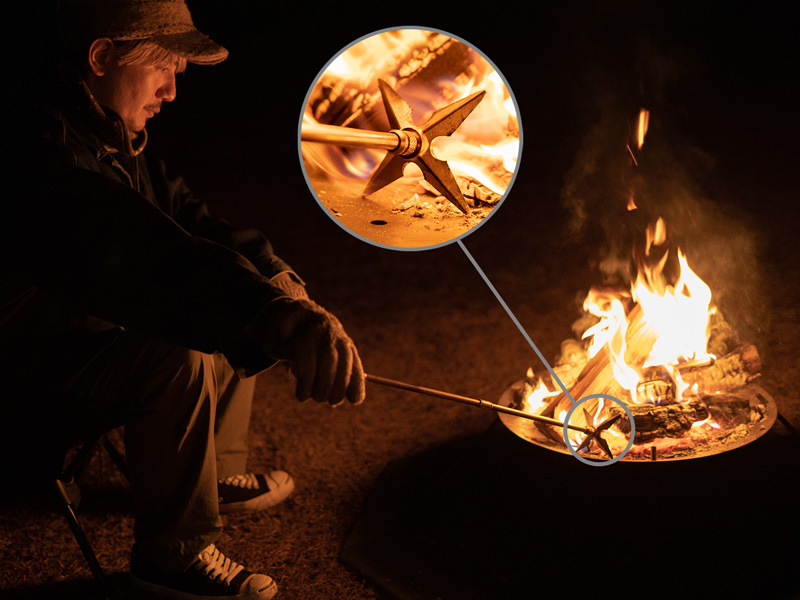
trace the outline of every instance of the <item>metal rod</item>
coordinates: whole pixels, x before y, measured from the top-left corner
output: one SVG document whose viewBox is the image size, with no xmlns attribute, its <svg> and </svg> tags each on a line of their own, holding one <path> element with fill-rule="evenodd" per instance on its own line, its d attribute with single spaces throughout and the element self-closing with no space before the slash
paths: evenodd
<svg viewBox="0 0 800 600">
<path fill-rule="evenodd" d="M 457 395 L 446 392 L 414 385 L 373 375 L 365 374 L 366 380 L 378 384 L 441 398 L 478 407 L 484 409 L 508 414 L 518 417 L 553 425 L 563 427 L 563 422 L 545 416 L 532 414 L 519 410 L 488 402 L 484 400 Z M 567 428 L 591 435 L 595 435 L 595 428 L 591 429 L 567 424 Z"/>
<path fill-rule="evenodd" d="M 301 129 L 301 141 L 328 143 L 343 146 L 373 148 L 394 151 L 400 146 L 401 140 L 397 133 L 389 132 L 379 132 L 332 125 L 316 124 L 304 124 Z"/>
</svg>

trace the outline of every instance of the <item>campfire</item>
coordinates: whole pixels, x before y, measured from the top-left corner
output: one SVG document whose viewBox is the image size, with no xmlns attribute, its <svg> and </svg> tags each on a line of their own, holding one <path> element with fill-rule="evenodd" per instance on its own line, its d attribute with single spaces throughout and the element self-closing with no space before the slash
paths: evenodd
<svg viewBox="0 0 800 600">
<path fill-rule="evenodd" d="M 308 93 L 301 122 L 301 149 L 303 164 L 310 187 L 324 207 L 341 225 L 362 236 L 384 242 L 375 226 L 402 222 L 428 231 L 426 238 L 390 239 L 391 245 L 412 247 L 453 238 L 484 221 L 498 205 L 511 184 L 520 150 L 520 131 L 514 100 L 498 72 L 482 55 L 466 43 L 439 32 L 419 29 L 384 31 L 364 39 L 346 49 L 326 67 Z M 453 185 L 446 189 L 413 154 L 380 173 L 390 148 L 384 141 L 386 132 L 416 130 L 438 113 L 480 91 L 480 97 L 452 132 L 432 132 L 429 153 L 444 165 Z M 401 105 L 401 118 L 410 116 L 414 123 L 398 127 L 391 112 Z M 333 126 L 347 132 L 357 131 L 363 140 L 344 142 Z M 366 132 L 376 133 L 370 141 Z M 318 132 L 331 132 L 328 138 Z"/>
<path fill-rule="evenodd" d="M 613 457 L 625 453 L 623 460 L 673 460 L 705 456 L 736 448 L 756 439 L 770 428 L 778 414 L 775 402 L 759 385 L 761 362 L 755 346 L 742 340 L 714 303 L 711 288 L 691 269 L 689 257 L 670 243 L 669 224 L 660 217 L 648 225 L 630 255 L 636 272 L 629 287 L 593 287 L 584 299 L 582 317 L 572 325 L 577 337 L 562 341 L 560 354 L 547 373 L 536 374 L 532 371 L 504 394 L 501 404 L 564 422 L 576 403 L 581 404 L 569 417 L 568 424 L 589 429 L 619 417 L 602 435 Z M 561 427 L 501 414 L 504 423 L 522 438 L 561 452 L 580 452 L 580 457 L 609 459 L 604 447 L 574 428 L 565 437 Z M 637 137 L 638 149 L 643 145 L 649 114 L 641 111 Z M 628 211 L 637 210 L 634 197 L 628 198 Z M 635 164 L 636 158 L 629 145 L 628 150 Z"/>
</svg>

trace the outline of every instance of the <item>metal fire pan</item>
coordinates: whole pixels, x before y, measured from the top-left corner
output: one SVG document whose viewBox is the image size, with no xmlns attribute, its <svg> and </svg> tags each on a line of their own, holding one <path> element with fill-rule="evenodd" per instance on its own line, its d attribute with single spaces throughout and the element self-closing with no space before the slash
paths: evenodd
<svg viewBox="0 0 800 600">
<path fill-rule="evenodd" d="M 650 462 L 684 460 L 711 456 L 739 448 L 754 441 L 766 433 L 775 422 L 778 412 L 776 402 L 760 385 L 750 384 L 737 390 L 725 392 L 726 397 L 747 401 L 761 416 L 749 423 L 739 425 L 731 429 L 729 433 L 716 439 L 687 448 L 671 438 L 662 438 L 641 444 L 634 444 L 631 450 L 619 461 L 632 462 Z M 544 434 L 534 421 L 498 412 L 499 418 L 508 429 L 521 438 L 544 448 L 565 454 L 572 454 L 561 440 L 562 432 L 557 430 L 558 442 Z M 512 384 L 501 396 L 497 404 L 521 410 L 524 379 Z M 593 452 L 588 454 L 580 454 L 588 458 L 607 459 L 603 454 Z M 655 460 L 653 456 L 652 447 L 656 447 Z"/>
</svg>

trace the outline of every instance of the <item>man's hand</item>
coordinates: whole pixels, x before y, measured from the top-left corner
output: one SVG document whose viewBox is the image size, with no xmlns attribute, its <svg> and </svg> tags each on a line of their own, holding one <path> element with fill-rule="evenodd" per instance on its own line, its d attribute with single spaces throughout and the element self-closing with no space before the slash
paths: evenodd
<svg viewBox="0 0 800 600">
<path fill-rule="evenodd" d="M 271 356 L 287 360 L 297 380 L 296 395 L 299 400 L 313 399 L 318 402 L 327 402 L 334 405 L 338 404 L 346 397 L 351 403 L 360 404 L 365 397 L 364 373 L 356 347 L 345 331 L 337 318 L 312 301 L 305 299 L 294 300 L 282 299 L 272 303 L 271 320 L 276 318 L 277 334 L 274 339 L 263 341 L 265 349 Z"/>
<path fill-rule="evenodd" d="M 297 275 L 292 272 L 285 271 L 276 275 L 270 279 L 270 283 L 284 292 L 291 298 L 308 299 L 309 297 L 302 282 Z"/>
</svg>

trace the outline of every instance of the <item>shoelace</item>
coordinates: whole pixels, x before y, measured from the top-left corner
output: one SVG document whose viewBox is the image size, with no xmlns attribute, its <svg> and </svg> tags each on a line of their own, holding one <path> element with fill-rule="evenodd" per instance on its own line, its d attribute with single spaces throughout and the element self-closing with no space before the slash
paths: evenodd
<svg viewBox="0 0 800 600">
<path fill-rule="evenodd" d="M 232 485 L 236 487 L 243 487 L 247 489 L 259 489 L 259 484 L 254 473 L 249 473 L 245 474 L 232 476 L 218 480 L 218 484 L 223 484 Z"/>
<path fill-rule="evenodd" d="M 229 586 L 232 580 L 245 568 L 224 555 L 214 544 L 210 544 L 199 556 L 200 563 L 195 567 L 199 570 L 201 569 L 212 579 L 217 579 Z"/>
</svg>

